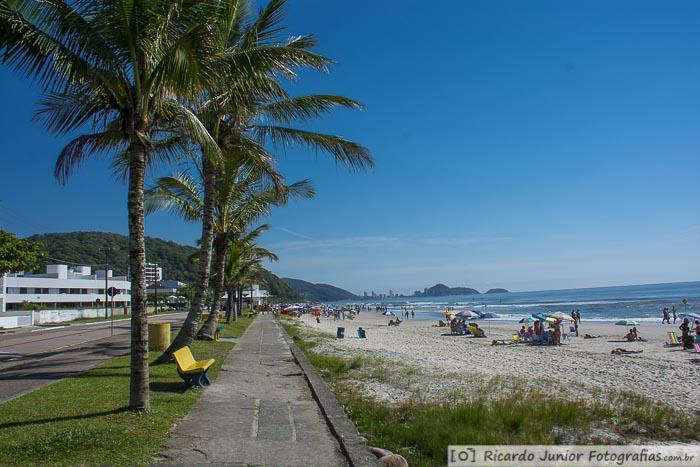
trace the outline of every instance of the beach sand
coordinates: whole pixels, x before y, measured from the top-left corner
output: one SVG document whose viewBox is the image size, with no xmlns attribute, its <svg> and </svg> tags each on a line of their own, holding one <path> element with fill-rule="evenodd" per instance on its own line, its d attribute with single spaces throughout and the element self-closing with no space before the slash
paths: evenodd
<svg viewBox="0 0 700 467">
<path fill-rule="evenodd" d="M 435 321 L 409 320 L 396 327 L 387 327 L 388 319 L 375 311 L 363 312 L 353 320 L 320 319 L 320 325 L 311 315 L 298 319 L 308 328 L 335 336 L 337 326 L 345 327 L 345 339 L 325 339 L 315 350 L 351 356 L 370 356 L 417 369 L 423 377 L 413 378 L 410 391 L 400 390 L 381 383 L 359 382 L 361 389 L 376 397 L 397 401 L 417 393 L 428 399 L 435 399 L 451 390 L 461 390 L 471 380 L 488 380 L 495 377 L 506 383 L 522 381 L 534 388 L 552 384 L 560 388 L 562 397 L 585 398 L 607 397 L 619 390 L 643 396 L 687 412 L 700 412 L 700 377 L 700 353 L 664 346 L 668 331 L 678 331 L 678 325 L 644 324 L 638 327 L 639 333 L 647 342 L 625 342 L 621 340 L 627 328 L 606 322 L 582 321 L 578 334 L 602 335 L 595 340 L 575 336 L 561 346 L 491 345 L 493 339 L 511 339 L 511 334 L 522 326 L 514 322 L 479 320 L 488 337 L 484 339 L 449 335 L 449 328 L 434 327 Z M 644 350 L 639 355 L 611 355 L 611 350 L 617 347 L 632 350 Z M 367 332 L 367 339 L 356 338 L 356 331 L 361 325 Z"/>
</svg>

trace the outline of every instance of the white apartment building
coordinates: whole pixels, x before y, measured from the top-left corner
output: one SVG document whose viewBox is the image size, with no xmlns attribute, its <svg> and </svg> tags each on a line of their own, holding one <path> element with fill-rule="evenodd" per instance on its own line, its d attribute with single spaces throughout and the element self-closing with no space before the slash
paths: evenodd
<svg viewBox="0 0 700 467">
<path fill-rule="evenodd" d="M 114 296 L 114 307 L 130 306 L 130 283 L 125 276 L 112 276 L 112 270 L 99 270 L 92 274 L 89 266 L 79 266 L 71 269 L 66 265 L 57 265 L 47 265 L 45 274 L 17 273 L 8 273 L 0 278 L 0 312 L 19 310 L 24 301 L 41 305 L 46 308 L 57 309 L 96 308 L 104 306 L 105 294 L 105 274 L 108 288 L 115 287 L 119 293 Z"/>
<path fill-rule="evenodd" d="M 146 263 L 145 272 L 145 276 L 146 284 L 149 285 L 159 281 L 163 280 L 163 276 L 162 269 L 157 263 Z"/>
</svg>

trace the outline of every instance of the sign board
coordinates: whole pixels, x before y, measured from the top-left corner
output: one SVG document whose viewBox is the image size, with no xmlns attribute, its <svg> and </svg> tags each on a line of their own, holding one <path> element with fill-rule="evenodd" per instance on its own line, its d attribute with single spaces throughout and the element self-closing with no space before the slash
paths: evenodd
<svg viewBox="0 0 700 467">
<path fill-rule="evenodd" d="M 113 297 L 118 294 L 119 294 L 119 290 L 114 287 L 109 287 L 107 290 L 107 295 L 111 296 L 109 297 Z"/>
</svg>

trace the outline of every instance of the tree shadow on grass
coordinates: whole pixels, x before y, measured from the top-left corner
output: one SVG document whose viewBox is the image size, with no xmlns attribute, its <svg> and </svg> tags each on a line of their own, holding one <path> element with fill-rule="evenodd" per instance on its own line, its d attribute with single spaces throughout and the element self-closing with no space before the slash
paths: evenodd
<svg viewBox="0 0 700 467">
<path fill-rule="evenodd" d="M 154 392 L 163 392 L 172 393 L 183 394 L 188 391 L 189 387 L 181 381 L 175 382 L 150 382 L 150 390 Z"/>
<path fill-rule="evenodd" d="M 80 420 L 105 416 L 129 411 L 130 410 L 126 407 L 119 408 L 107 411 L 76 415 L 61 417 L 50 418 L 35 420 L 21 421 L 5 423 L 0 423 L 0 429 L 42 424 L 72 420 Z"/>
</svg>

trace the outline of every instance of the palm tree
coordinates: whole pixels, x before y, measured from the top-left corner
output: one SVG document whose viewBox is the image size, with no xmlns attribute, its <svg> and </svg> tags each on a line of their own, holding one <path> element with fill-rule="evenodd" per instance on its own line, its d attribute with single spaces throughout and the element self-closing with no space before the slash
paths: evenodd
<svg viewBox="0 0 700 467">
<path fill-rule="evenodd" d="M 311 198 L 316 194 L 309 181 L 302 181 L 280 188 L 276 182 L 272 182 L 255 167 L 251 167 L 238 157 L 227 157 L 223 164 L 223 170 L 218 178 L 215 188 L 214 199 L 213 245 L 215 261 L 214 273 L 212 279 L 213 296 L 209 318 L 199 333 L 201 337 L 213 338 L 217 323 L 217 312 L 224 286 L 223 282 L 226 254 L 230 240 L 241 235 L 246 227 L 254 220 L 269 213 L 271 205 L 284 205 L 290 197 Z M 189 221 L 201 220 L 204 202 L 204 178 L 200 175 L 198 181 L 185 172 L 175 176 L 161 177 L 146 194 L 146 211 L 151 212 L 167 209 Z"/>
<path fill-rule="evenodd" d="M 243 287 L 262 278 L 262 259 L 277 261 L 278 257 L 270 251 L 253 243 L 269 226 L 264 224 L 252 230 L 244 236 L 240 236 L 232 240 L 228 249 L 223 277 L 223 282 L 227 295 L 226 322 L 230 323 L 240 312 L 240 304 Z M 234 314 L 234 300 L 237 295 L 239 300 L 236 305 L 238 312 Z"/>
<path fill-rule="evenodd" d="M 278 39 L 285 0 L 271 0 L 251 22 L 242 9 L 228 8 L 219 21 L 212 21 L 218 28 L 222 50 L 222 67 L 229 68 L 229 57 L 240 57 L 262 50 L 269 54 L 270 60 L 242 68 L 245 62 L 237 61 L 236 65 L 243 71 L 236 82 L 208 90 L 207 97 L 197 110 L 200 118 L 224 153 L 234 151 L 246 153 L 250 159 L 255 159 L 281 187 L 280 182 L 272 165 L 274 158 L 263 146 L 265 140 L 283 144 L 301 144 L 330 154 L 343 163 L 355 168 L 361 168 L 373 165 L 368 150 L 359 145 L 339 137 L 275 126 L 251 128 L 251 121 L 262 113 L 258 106 L 278 100 L 263 112 L 277 121 L 289 122 L 292 118 L 305 119 L 327 112 L 332 106 L 361 107 L 356 101 L 336 96 L 310 96 L 304 99 L 289 99 L 276 77 L 296 78 L 294 68 L 312 68 L 325 71 L 332 61 L 310 51 L 317 44 L 311 36 L 298 36 L 283 40 Z M 196 334 L 196 327 L 204 310 L 204 296 L 208 286 L 213 243 L 214 187 L 221 168 L 202 150 L 202 171 L 204 182 L 200 271 L 196 285 L 197 292 L 192 308 L 174 341 L 157 361 L 167 361 L 173 351 L 190 343 Z"/>
<path fill-rule="evenodd" d="M 2 0 L 0 4 L 0 53 L 3 63 L 39 83 L 45 94 L 37 114 L 50 132 L 61 135 L 70 134 L 86 126 L 93 131 L 71 140 L 61 152 L 56 163 L 55 176 L 64 184 L 75 168 L 92 155 L 107 152 L 126 165 L 128 197 L 129 255 L 132 285 L 130 408 L 141 410 L 149 409 L 148 342 L 146 308 L 144 221 L 144 180 L 147 168 L 159 158 L 172 156 L 182 147 L 179 139 L 172 140 L 170 130 L 176 128 L 213 155 L 218 154 L 218 147 L 196 117 L 182 102 L 197 97 L 213 78 L 224 82 L 229 75 L 214 67 L 219 64 L 218 37 L 212 34 L 210 19 L 221 16 L 217 2 L 179 2 L 104 0 L 88 0 L 69 2 L 58 0 L 24 1 Z M 244 57 L 253 64 L 262 60 Z M 228 62 L 236 62 L 236 57 L 227 57 Z"/>
</svg>

